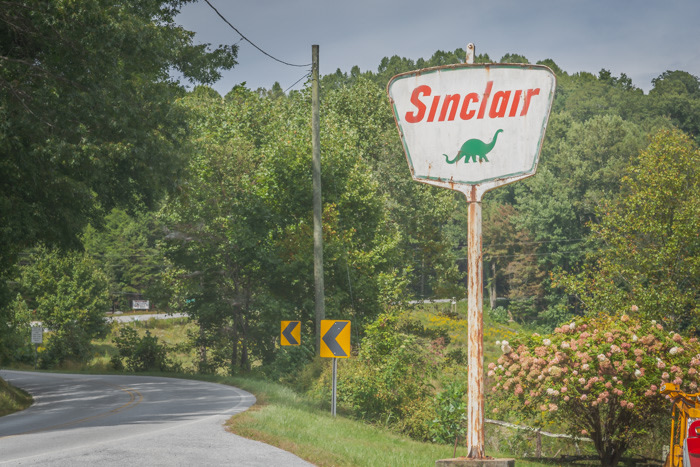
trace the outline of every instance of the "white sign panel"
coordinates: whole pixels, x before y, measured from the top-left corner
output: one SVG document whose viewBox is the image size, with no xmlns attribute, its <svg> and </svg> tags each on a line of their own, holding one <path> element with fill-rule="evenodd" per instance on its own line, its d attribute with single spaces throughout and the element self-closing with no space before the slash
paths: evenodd
<svg viewBox="0 0 700 467">
<path fill-rule="evenodd" d="M 465 187 L 479 185 L 490 189 L 534 174 L 554 95 L 556 79 L 551 70 L 545 66 L 512 64 L 490 64 L 486 65 L 458 65 L 421 70 L 395 76 L 388 85 L 388 92 L 413 178 L 419 181 L 466 192 Z"/>
<path fill-rule="evenodd" d="M 43 328 L 41 325 L 35 326 L 37 325 L 33 325 L 31 328 L 31 343 L 34 344 L 39 344 L 43 343 Z"/>
<path fill-rule="evenodd" d="M 133 300 L 132 303 L 132 309 L 137 310 L 148 310 L 150 309 L 150 305 L 149 300 Z"/>
</svg>

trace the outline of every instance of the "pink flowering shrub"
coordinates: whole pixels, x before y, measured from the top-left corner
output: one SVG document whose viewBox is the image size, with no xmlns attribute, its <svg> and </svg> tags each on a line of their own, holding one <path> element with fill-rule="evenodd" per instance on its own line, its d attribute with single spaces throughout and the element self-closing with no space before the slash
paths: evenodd
<svg viewBox="0 0 700 467">
<path fill-rule="evenodd" d="M 653 321 L 640 321 L 625 315 L 621 317 L 597 317 L 578 320 L 556 329 L 551 336 L 530 335 L 509 343 L 510 352 L 504 352 L 497 361 L 488 365 L 488 380 L 491 384 L 486 400 L 499 414 L 509 414 L 541 426 L 550 421 L 558 422 L 573 435 L 580 436 L 585 432 L 593 440 L 603 465 L 615 465 L 634 437 L 645 436 L 659 418 L 668 416 L 671 404 L 659 395 L 659 386 L 665 382 L 678 383 L 683 391 L 698 392 L 700 360 L 700 347 L 696 339 L 687 339 L 676 333 L 671 333 Z"/>
</svg>

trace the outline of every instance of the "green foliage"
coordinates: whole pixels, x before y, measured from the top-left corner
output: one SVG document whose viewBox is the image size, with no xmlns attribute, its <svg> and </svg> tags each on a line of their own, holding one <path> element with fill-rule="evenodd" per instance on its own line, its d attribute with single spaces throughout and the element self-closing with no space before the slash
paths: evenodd
<svg viewBox="0 0 700 467">
<path fill-rule="evenodd" d="M 507 309 L 501 306 L 495 308 L 488 311 L 490 317 L 494 322 L 502 324 L 506 324 L 509 319 Z"/>
<path fill-rule="evenodd" d="M 508 53 L 503 56 L 499 62 L 500 63 L 515 63 L 528 64 L 530 63 L 527 58 L 522 55 Z"/>
<path fill-rule="evenodd" d="M 157 236 L 160 233 L 152 214 L 136 214 L 132 216 L 120 209 L 113 209 L 105 218 L 104 224 L 99 230 L 88 224 L 82 239 L 85 251 L 99 263 L 109 278 L 112 297 L 119 311 L 130 308 L 129 299 L 145 297 L 150 299 L 152 303 L 164 305 L 168 301 L 162 296 L 167 295 L 160 277 L 164 260 L 161 253 L 155 244 Z"/>
<path fill-rule="evenodd" d="M 193 45 L 193 34 L 176 25 L 174 19 L 184 1 L 175 0 L 110 2 L 102 0 L 92 0 L 88 2 L 23 0 L 0 2 L 0 47 L 3 63 L 0 72 L 0 174 L 5 182 L 0 189 L 0 216 L 4 227 L 0 232 L 0 262 L 3 268 L 12 263 L 15 253 L 40 241 L 50 245 L 77 246 L 77 237 L 90 219 L 97 220 L 114 206 L 153 206 L 165 189 L 171 188 L 187 146 L 184 141 L 186 126 L 185 112 L 175 103 L 183 88 L 169 77 L 171 71 L 180 72 L 188 81 L 210 83 L 219 78 L 219 68 L 231 68 L 235 63 L 236 47 L 226 45 L 210 51 L 208 44 Z"/>
<path fill-rule="evenodd" d="M 34 363 L 34 347 L 31 343 L 31 323 L 34 319 L 33 312 L 29 307 L 26 301 L 22 297 L 20 293 L 15 298 L 11 303 L 10 308 L 13 312 L 9 314 L 9 319 L 4 323 L 0 324 L 0 363 L 8 363 L 13 362 L 30 363 Z"/>
<path fill-rule="evenodd" d="M 696 142 L 700 143 L 700 78 L 683 71 L 665 71 L 658 77 L 652 80 L 653 88 L 648 95 L 656 112 L 669 118 L 674 125 L 684 132 L 695 137 Z"/>
<path fill-rule="evenodd" d="M 447 345 L 448 341 L 443 332 L 426 328 L 406 313 L 394 311 L 381 315 L 365 328 L 365 335 L 360 344 L 357 356 L 340 363 L 338 373 L 338 405 L 344 410 L 349 410 L 354 416 L 375 423 L 384 424 L 415 439 L 424 440 L 439 437 L 453 441 L 456 432 L 451 424 L 456 414 L 448 415 L 445 406 L 459 389 L 448 381 L 444 394 L 436 399 L 435 393 L 445 374 L 452 375 L 463 372 L 463 363 L 455 361 L 455 354 L 448 358 Z M 330 385 L 328 372 L 324 372 L 313 389 L 318 398 L 325 400 L 329 397 Z M 441 427 L 437 427 L 435 420 L 447 423 Z"/>
<path fill-rule="evenodd" d="M 19 295 L 11 309 L 16 310 L 25 317 L 16 317 L 16 323 L 26 327 L 26 309 L 32 309 L 32 319 L 40 321 L 52 331 L 47 337 L 46 350 L 41 357 L 43 367 L 71 359 L 83 362 L 91 356 L 91 342 L 93 338 L 104 336 L 107 330 L 103 317 L 109 306 L 108 282 L 106 277 L 93 260 L 82 253 L 63 253 L 41 247 L 32 252 L 27 261 L 20 269 L 20 275 L 17 285 Z"/>
<path fill-rule="evenodd" d="M 467 415 L 466 417 L 467 407 L 465 399 L 467 392 L 467 388 L 465 383 L 461 381 L 455 381 L 446 384 L 442 391 L 435 396 L 435 406 L 436 418 L 431 421 L 430 428 L 430 434 L 433 442 L 446 444 L 454 442 L 455 438 L 466 436 Z"/>
<path fill-rule="evenodd" d="M 594 235 L 605 247 L 592 251 L 586 266 L 578 275 L 564 275 L 561 282 L 580 299 L 589 313 L 618 313 L 633 304 L 638 308 L 641 316 L 658 320 L 679 329 L 697 328 L 700 324 L 697 307 L 700 284 L 700 243 L 697 233 L 700 229 L 700 152 L 692 140 L 679 131 L 665 131 L 657 134 L 649 146 L 629 168 L 621 183 L 621 197 L 602 203 L 599 209 L 601 221 L 593 226 Z"/>
<path fill-rule="evenodd" d="M 315 345 L 312 335 L 307 339 L 303 339 L 299 346 L 282 346 L 278 349 L 272 362 L 258 369 L 258 370 L 267 380 L 285 383 L 303 392 L 317 379 L 319 374 L 315 374 L 310 363 L 314 359 L 315 349 Z M 311 370 L 309 374 L 305 372 Z"/>
<path fill-rule="evenodd" d="M 627 315 L 601 316 L 575 321 L 557 328 L 553 334 L 546 336 L 534 334 L 502 342 L 503 353 L 496 363 L 489 364 L 488 376 L 493 384 L 488 399 L 495 414 L 542 427 L 547 422 L 558 423 L 574 436 L 588 436 L 593 439 L 603 465 L 615 465 L 634 439 L 648 434 L 660 420 L 668 416 L 669 405 L 657 391 L 663 382 L 673 382 L 689 392 L 697 392 L 700 346 L 696 338 L 687 339 L 676 333 L 667 331 L 660 323 L 632 318 Z"/>
<path fill-rule="evenodd" d="M 178 368 L 168 359 L 168 346 L 160 343 L 157 337 L 151 335 L 150 331 L 146 330 L 145 335 L 140 338 L 135 328 L 128 326 L 124 326 L 119 329 L 118 334 L 114 336 L 113 340 L 119 352 L 118 355 L 114 355 L 111 360 L 113 368 L 120 370 L 126 369 L 131 372 L 156 371 L 178 371 Z"/>
<path fill-rule="evenodd" d="M 259 107 L 267 106 L 270 101 L 262 101 L 251 93 L 238 91 L 228 97 L 230 102 L 202 93 L 195 93 L 186 103 L 197 118 L 193 120 L 194 152 L 187 169 L 188 183 L 182 187 L 177 196 L 171 197 L 161 213 L 161 220 L 169 230 L 164 245 L 165 253 L 175 267 L 168 271 L 168 279 L 175 292 L 171 305 L 186 312 L 200 324 L 200 332 L 196 339 L 200 350 L 200 367 L 212 369 L 212 365 L 226 365 L 233 371 L 234 367 L 250 368 L 249 352 L 252 346 L 251 329 L 258 321 L 250 308 L 253 298 L 269 270 L 270 259 L 271 214 L 260 185 L 259 159 L 255 154 L 253 140 L 262 136 L 251 121 L 239 119 L 241 115 L 253 120 L 253 115 L 269 115 Z M 206 348 L 216 346 L 216 360 L 207 361 Z M 264 359 L 269 349 L 254 355 Z"/>
<path fill-rule="evenodd" d="M 0 417 L 4 416 L 17 411 L 22 410 L 28 407 L 32 404 L 33 400 L 31 396 L 28 393 L 9 384 L 7 382 L 0 378 Z"/>
</svg>

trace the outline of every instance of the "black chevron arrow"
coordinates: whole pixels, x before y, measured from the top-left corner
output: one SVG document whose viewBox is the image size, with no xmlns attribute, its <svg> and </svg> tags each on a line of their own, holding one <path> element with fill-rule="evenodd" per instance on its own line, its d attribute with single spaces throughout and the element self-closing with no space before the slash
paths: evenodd
<svg viewBox="0 0 700 467">
<path fill-rule="evenodd" d="M 291 321 L 282 332 L 282 335 L 286 338 L 290 345 L 297 345 L 299 344 L 297 340 L 293 337 L 292 333 L 296 326 L 300 324 L 300 322 L 298 321 Z"/>
<path fill-rule="evenodd" d="M 347 355 L 343 349 L 338 343 L 336 339 L 340 333 L 345 327 L 349 322 L 335 322 L 327 331 L 322 338 L 323 341 L 327 346 L 331 352 L 335 357 L 347 357 Z"/>
</svg>

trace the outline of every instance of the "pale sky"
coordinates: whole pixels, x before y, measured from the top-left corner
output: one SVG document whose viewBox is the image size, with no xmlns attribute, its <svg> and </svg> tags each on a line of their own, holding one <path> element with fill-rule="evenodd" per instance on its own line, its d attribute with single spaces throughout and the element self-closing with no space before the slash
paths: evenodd
<svg viewBox="0 0 700 467">
<path fill-rule="evenodd" d="M 581 71 L 597 74 L 603 67 L 617 76 L 624 73 L 646 92 L 651 88 L 651 80 L 667 70 L 683 70 L 700 77 L 700 0 L 423 0 L 351 0 L 347 1 L 325 0 L 209 0 L 235 27 L 251 41 L 271 55 L 289 63 L 306 64 L 311 63 L 311 46 L 319 44 L 320 75 L 333 73 L 338 68 L 348 73 L 355 64 L 363 71 L 376 71 L 382 58 L 397 55 L 415 60 L 429 57 L 437 50 L 452 51 L 473 41 L 477 54 L 486 53 L 496 62 L 508 52 L 523 55 L 532 63 L 549 58 L 569 74 Z M 293 67 L 277 63 L 240 38 L 204 1 L 183 8 L 176 22 L 196 33 L 195 42 L 239 44 L 238 64 L 213 86 L 224 95 L 235 85 L 244 82 L 250 89 L 270 88 L 277 80 L 285 90 L 310 71 L 310 67 Z M 303 80 L 291 89 L 300 89 L 305 84 Z"/>
</svg>

